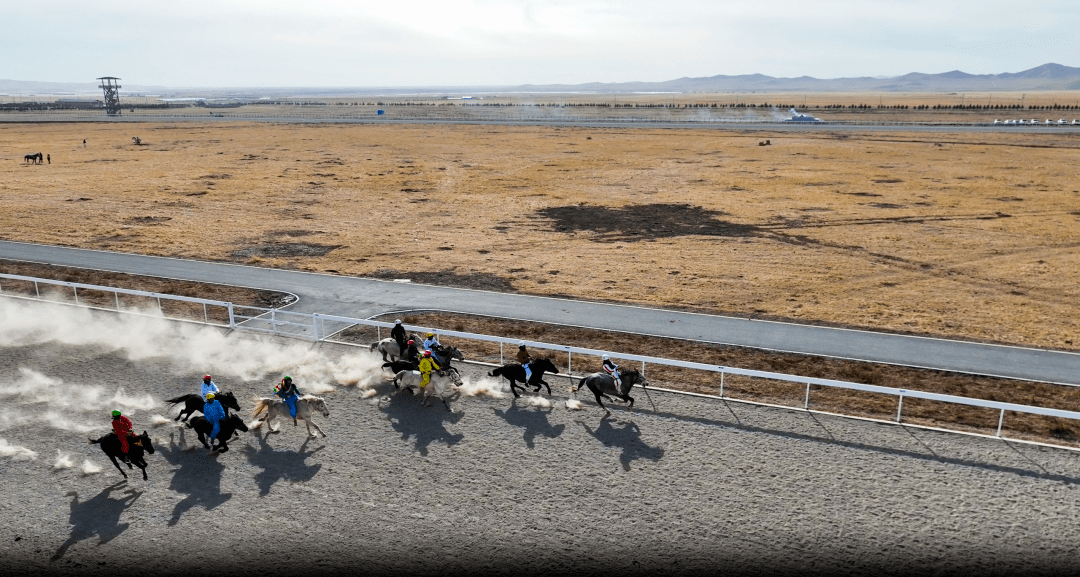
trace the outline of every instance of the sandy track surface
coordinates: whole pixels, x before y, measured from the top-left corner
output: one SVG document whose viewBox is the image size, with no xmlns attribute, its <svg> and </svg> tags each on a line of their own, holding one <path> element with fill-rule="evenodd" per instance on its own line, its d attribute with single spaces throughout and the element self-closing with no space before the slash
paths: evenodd
<svg viewBox="0 0 1080 577">
<path fill-rule="evenodd" d="M 122 567 L 172 574 L 228 569 L 341 572 L 481 573 L 719 571 L 746 573 L 797 569 L 817 573 L 1056 573 L 1075 568 L 1077 496 L 1080 454 L 665 394 L 640 395 L 635 413 L 616 408 L 608 418 L 591 401 L 572 411 L 565 405 L 566 382 L 552 379 L 555 398 L 535 401 L 469 395 L 454 403 L 454 411 L 421 407 L 416 397 L 400 396 L 378 403 L 388 386 L 373 370 L 377 363 L 356 348 L 231 337 L 163 322 L 117 321 L 114 317 L 67 312 L 59 316 L 42 308 L 35 315 L 6 315 L 0 351 L 4 380 L 0 418 L 0 507 L 9 530 L 0 543 L 0 563 L 19 572 L 110 574 Z M 330 436 L 306 440 L 303 429 L 285 425 L 281 434 L 243 433 L 224 456 L 189 447 L 195 438 L 168 425 L 153 427 L 165 397 L 192 391 L 204 369 L 251 407 L 250 397 L 286 371 L 327 399 L 332 416 L 318 420 Z M 108 410 L 119 405 L 157 439 L 148 479 L 120 482 L 120 475 L 86 437 L 106 432 Z M 465 381 L 483 389 L 481 372 L 469 367 Z"/>
</svg>

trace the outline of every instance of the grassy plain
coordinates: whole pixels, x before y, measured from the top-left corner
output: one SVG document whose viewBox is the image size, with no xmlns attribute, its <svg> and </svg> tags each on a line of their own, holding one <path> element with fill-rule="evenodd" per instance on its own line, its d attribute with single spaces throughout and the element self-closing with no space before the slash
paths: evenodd
<svg viewBox="0 0 1080 577">
<path fill-rule="evenodd" d="M 0 238 L 318 271 L 672 307 L 720 313 L 1069 349 L 1080 339 L 1076 307 L 1080 236 L 1080 136 L 1019 134 L 839 133 L 774 134 L 732 131 L 534 127 L 235 123 L 237 124 L 0 124 Z M 51 165 L 24 166 L 22 155 L 40 151 L 53 157 Z"/>
</svg>

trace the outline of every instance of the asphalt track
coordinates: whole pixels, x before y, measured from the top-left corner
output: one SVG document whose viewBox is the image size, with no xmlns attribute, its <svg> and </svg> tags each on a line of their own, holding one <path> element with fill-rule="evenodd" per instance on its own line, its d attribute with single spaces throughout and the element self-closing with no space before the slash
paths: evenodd
<svg viewBox="0 0 1080 577">
<path fill-rule="evenodd" d="M 110 117 L 103 115 L 24 115 L 0 114 L 0 122 L 26 123 L 49 122 L 116 122 L 139 123 L 180 122 L 259 122 L 313 124 L 429 124 L 520 126 L 551 126 L 593 128 L 705 129 L 716 130 L 792 132 L 837 132 L 994 133 L 1062 134 L 1080 134 L 1080 125 L 1062 125 L 1010 126 L 978 123 L 961 124 L 873 123 L 853 123 L 833 122 L 811 123 L 712 121 L 691 121 L 681 122 L 606 120 L 586 121 L 575 119 L 561 119 L 557 117 L 537 119 L 492 119 L 361 117 L 251 115 L 223 116 L 155 115 Z"/>
<path fill-rule="evenodd" d="M 41 263 L 290 292 L 300 299 L 288 308 L 298 312 L 332 314 L 361 319 L 393 311 L 438 310 L 710 342 L 824 356 L 1080 386 L 1080 354 L 1066 352 L 756 320 L 563 299 L 461 289 L 228 264 L 23 243 L 0 241 L 0 258 Z"/>
</svg>

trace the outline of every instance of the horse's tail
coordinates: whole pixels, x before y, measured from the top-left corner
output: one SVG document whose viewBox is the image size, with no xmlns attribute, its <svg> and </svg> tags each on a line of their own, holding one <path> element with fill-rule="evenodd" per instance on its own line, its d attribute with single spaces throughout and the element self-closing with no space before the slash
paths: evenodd
<svg viewBox="0 0 1080 577">
<path fill-rule="evenodd" d="M 572 389 L 572 392 L 576 392 L 578 391 L 585 386 L 587 380 L 588 380 L 589 376 L 585 376 L 587 377 L 584 377 L 579 381 L 578 386 Z"/>
<path fill-rule="evenodd" d="M 92 445 L 101 443 L 103 438 L 96 439 L 88 438 L 90 444 Z"/>
<path fill-rule="evenodd" d="M 169 404 L 167 408 L 171 408 L 178 403 L 186 401 L 188 395 L 183 395 L 170 399 L 164 401 Z"/>
<path fill-rule="evenodd" d="M 269 399 L 259 398 L 252 412 L 252 420 L 256 417 L 262 412 L 268 408 L 270 401 Z"/>
</svg>

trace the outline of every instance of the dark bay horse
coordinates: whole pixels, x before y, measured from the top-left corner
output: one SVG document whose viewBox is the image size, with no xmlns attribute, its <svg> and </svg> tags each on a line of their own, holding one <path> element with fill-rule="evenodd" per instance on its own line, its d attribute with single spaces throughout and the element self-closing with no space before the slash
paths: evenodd
<svg viewBox="0 0 1080 577">
<path fill-rule="evenodd" d="M 42 164 L 43 156 L 41 152 L 34 154 L 29 154 L 24 156 L 24 163 Z"/>
<path fill-rule="evenodd" d="M 247 426 L 239 415 L 234 414 L 228 417 L 220 423 L 220 429 L 217 438 L 219 442 L 217 449 L 211 446 L 214 439 L 209 439 L 210 443 L 208 445 L 207 439 L 212 431 L 212 426 L 208 420 L 202 416 L 195 417 L 186 423 L 188 427 L 194 429 L 197 433 L 199 441 L 208 449 L 223 453 L 228 451 L 227 441 L 231 439 L 237 430 L 245 432 L 249 430 Z"/>
<path fill-rule="evenodd" d="M 145 453 L 153 454 L 155 450 L 145 429 L 141 435 L 130 437 L 128 441 L 129 450 L 127 454 L 129 461 L 128 465 L 131 470 L 133 464 L 142 470 L 143 478 L 147 480 Z M 116 459 L 123 456 L 119 437 L 113 432 L 96 439 L 89 439 L 91 444 L 99 444 L 102 450 L 110 459 L 123 476 L 127 479 L 127 474 L 123 471 Z"/>
<path fill-rule="evenodd" d="M 613 395 L 629 403 L 629 410 L 633 409 L 634 399 L 628 393 L 634 384 L 640 384 L 644 389 L 649 383 L 638 370 L 620 370 L 621 386 L 617 388 L 613 379 L 610 375 L 603 373 L 594 373 L 582 378 L 577 387 L 573 389 L 574 394 L 586 385 L 594 393 L 597 403 L 607 411 L 601 400 L 602 396 L 610 401 L 614 401 L 609 395 Z"/>
<path fill-rule="evenodd" d="M 509 364 L 496 368 L 488 376 L 502 376 L 510 381 L 510 388 L 515 397 L 520 396 L 515 389 L 520 388 L 524 391 L 524 386 L 517 385 L 518 381 L 534 387 L 534 392 L 539 392 L 541 385 L 547 388 L 547 393 L 551 394 L 550 386 L 543 379 L 545 372 L 557 373 L 559 369 L 548 359 L 542 358 L 530 362 L 531 377 L 527 383 L 524 367 L 520 364 Z"/>
<path fill-rule="evenodd" d="M 187 394 L 175 398 L 166 400 L 169 405 L 166 410 L 171 410 L 172 406 L 182 402 L 186 404 L 174 420 L 175 421 L 180 421 L 182 416 L 185 423 L 194 411 L 202 412 L 204 402 L 202 396 L 198 394 Z M 215 395 L 215 398 L 220 401 L 228 416 L 228 408 L 239 412 L 240 408 L 235 396 L 230 392 L 223 392 Z"/>
<path fill-rule="evenodd" d="M 418 370 L 418 363 L 404 360 L 397 360 L 383 363 L 382 368 L 388 368 L 395 374 L 404 371 Z"/>
</svg>

